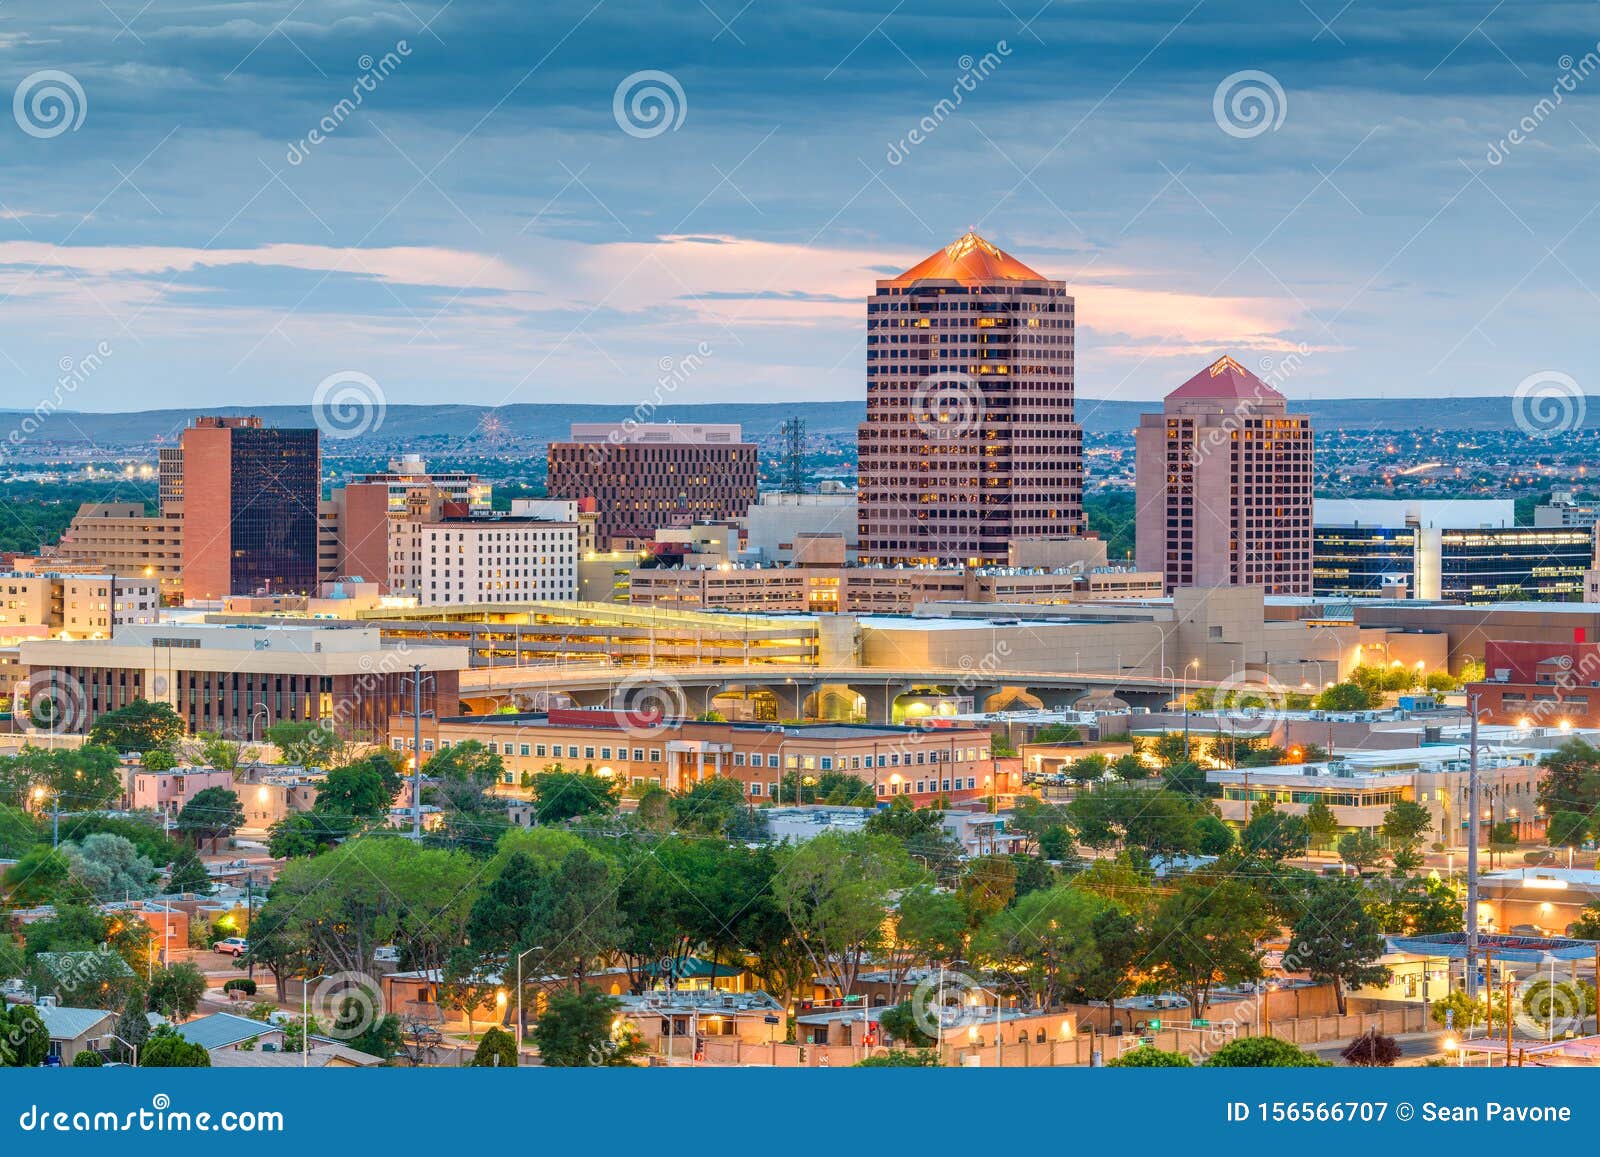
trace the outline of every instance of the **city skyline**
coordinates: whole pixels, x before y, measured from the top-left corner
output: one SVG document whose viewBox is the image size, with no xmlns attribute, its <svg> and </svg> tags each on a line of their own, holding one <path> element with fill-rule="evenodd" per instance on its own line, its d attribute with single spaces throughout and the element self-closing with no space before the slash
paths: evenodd
<svg viewBox="0 0 1600 1157">
<path fill-rule="evenodd" d="M 636 402 L 673 365 L 708 346 L 673 402 L 860 398 L 864 388 L 860 300 L 871 284 L 973 227 L 1050 278 L 1065 280 L 1082 317 L 1078 388 L 1085 397 L 1156 401 L 1194 366 L 1229 352 L 1260 374 L 1288 359 L 1291 397 L 1509 394 L 1533 374 L 1582 375 L 1594 207 L 1582 188 L 1594 145 L 1580 123 L 1595 49 L 1571 5 L 1544 5 L 1538 15 L 1406 7 L 1384 13 L 1247 12 L 1238 4 L 1080 5 L 1021 12 L 936 6 L 915 20 L 898 8 L 662 13 L 613 3 L 567 12 L 321 4 L 248 6 L 225 25 L 201 8 L 90 16 L 68 28 L 40 4 L 12 8 L 3 35 L 19 121 L 6 132 L 9 181 L 0 195 L 0 374 L 24 403 L 53 389 L 62 365 L 109 347 L 59 408 L 97 410 L 175 406 L 201 384 L 232 405 L 304 404 L 330 374 L 365 373 L 391 402 Z M 73 107 L 59 124 L 28 99 L 54 83 Z"/>
</svg>

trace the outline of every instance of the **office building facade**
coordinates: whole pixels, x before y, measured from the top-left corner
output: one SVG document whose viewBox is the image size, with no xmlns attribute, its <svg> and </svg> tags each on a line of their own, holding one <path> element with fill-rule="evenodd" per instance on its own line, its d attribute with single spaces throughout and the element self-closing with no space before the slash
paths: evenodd
<svg viewBox="0 0 1600 1157">
<path fill-rule="evenodd" d="M 183 587 L 185 600 L 217 600 L 233 594 L 316 593 L 319 578 L 318 555 L 320 483 L 320 455 L 317 429 L 266 428 L 259 418 L 201 417 L 182 432 Z"/>
<path fill-rule="evenodd" d="M 656 528 L 741 518 L 756 500 L 759 466 L 756 445 L 743 440 L 738 424 L 647 424 L 629 423 L 573 424 L 569 440 L 549 445 L 547 493 L 552 500 L 594 500 L 597 514 L 595 533 L 599 549 L 609 549 L 612 537 L 652 537 Z"/>
<path fill-rule="evenodd" d="M 1004 565 L 1009 539 L 1025 536 L 1082 534 L 1083 436 L 1074 410 L 1074 301 L 1062 281 L 1048 279 L 972 232 L 897 277 L 879 281 L 867 302 L 867 419 L 859 428 L 859 555 L 863 561 L 889 564 Z"/>
<path fill-rule="evenodd" d="M 1309 418 L 1288 412 L 1286 397 L 1230 357 L 1221 358 L 1166 396 L 1161 414 L 1144 413 L 1135 432 L 1137 463 L 1137 569 L 1163 572 L 1168 587 L 1258 585 L 1271 595 L 1308 595 L 1312 592 L 1313 444 Z"/>
</svg>

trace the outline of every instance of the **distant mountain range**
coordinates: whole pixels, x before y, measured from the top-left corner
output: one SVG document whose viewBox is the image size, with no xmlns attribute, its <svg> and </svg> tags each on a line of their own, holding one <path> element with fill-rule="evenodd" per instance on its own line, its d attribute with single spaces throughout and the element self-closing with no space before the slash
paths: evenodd
<svg viewBox="0 0 1600 1157">
<path fill-rule="evenodd" d="M 776 440 L 783 422 L 794 415 L 805 419 L 809 438 L 852 440 L 866 409 L 861 401 L 781 403 L 729 403 L 660 406 L 647 413 L 629 405 L 519 404 L 496 407 L 461 405 L 395 405 L 387 407 L 380 428 L 341 443 L 352 452 L 471 443 L 484 452 L 541 445 L 565 437 L 572 423 L 634 420 L 685 423 L 734 422 L 743 425 L 746 437 L 765 442 Z M 211 407 L 113 413 L 59 412 L 49 417 L 30 441 L 33 446 L 125 448 L 172 442 L 195 414 L 259 414 L 269 426 L 310 426 L 313 420 L 309 406 L 267 406 L 263 407 Z M 1295 411 L 1307 413 L 1320 429 L 1377 430 L 1420 428 L 1470 431 L 1507 429 L 1513 411 L 1510 397 L 1453 397 L 1428 399 L 1370 398 L 1312 400 L 1292 403 Z M 1142 412 L 1159 410 L 1159 402 L 1079 398 L 1078 419 L 1093 434 L 1132 430 Z"/>
</svg>

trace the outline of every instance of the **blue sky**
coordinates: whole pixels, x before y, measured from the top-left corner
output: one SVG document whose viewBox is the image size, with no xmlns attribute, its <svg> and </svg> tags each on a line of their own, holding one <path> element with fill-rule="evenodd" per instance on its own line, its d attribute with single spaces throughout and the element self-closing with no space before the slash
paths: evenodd
<svg viewBox="0 0 1600 1157">
<path fill-rule="evenodd" d="M 649 0 L 203 3 L 186 0 L 13 0 L 0 8 L 0 95 L 23 89 L 0 133 L 0 375 L 9 407 L 49 395 L 63 366 L 107 350 L 64 404 L 90 410 L 309 401 L 319 380 L 346 370 L 370 375 L 390 402 L 638 401 L 655 393 L 664 370 L 703 350 L 671 401 L 847 399 L 864 395 L 863 300 L 874 278 L 914 262 L 971 227 L 1043 272 L 1069 281 L 1078 297 L 1080 395 L 1155 399 L 1223 351 L 1259 371 L 1276 365 L 1290 396 L 1506 394 L 1532 373 L 1592 376 L 1600 230 L 1600 54 L 1600 4 L 1582 3 L 1227 2 Z M 666 73 L 674 127 L 618 122 L 618 85 L 638 72 Z M 1266 95 L 1269 126 L 1241 119 L 1226 98 L 1242 84 Z M 53 84 L 67 94 L 72 129 L 26 97 Z"/>
</svg>

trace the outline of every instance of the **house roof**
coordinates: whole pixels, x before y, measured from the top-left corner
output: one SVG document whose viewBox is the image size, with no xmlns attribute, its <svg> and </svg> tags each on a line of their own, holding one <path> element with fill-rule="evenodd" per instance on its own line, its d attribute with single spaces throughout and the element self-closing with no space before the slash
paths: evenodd
<svg viewBox="0 0 1600 1157">
<path fill-rule="evenodd" d="M 53 1040 L 70 1041 L 83 1036 L 114 1019 L 114 1014 L 108 1010 L 75 1008 L 41 1005 L 35 1007 L 45 1026 L 49 1038 Z"/>
<path fill-rule="evenodd" d="M 893 279 L 889 279 L 889 284 L 907 284 L 921 280 L 945 280 L 966 283 L 1013 280 L 1045 281 L 1044 276 L 1004 252 L 974 232 L 969 231 L 950 245 L 938 251 Z"/>
<path fill-rule="evenodd" d="M 213 1067 L 231 1068 L 324 1067 L 371 1067 L 384 1064 L 382 1059 L 341 1044 L 327 1043 L 312 1048 L 307 1058 L 298 1053 L 258 1048 L 247 1051 L 227 1049 L 212 1055 Z"/>
<path fill-rule="evenodd" d="M 1181 400 L 1190 399 L 1257 400 L 1285 401 L 1284 396 L 1230 356 L 1223 356 L 1168 394 L 1166 398 Z"/>
<path fill-rule="evenodd" d="M 217 1012 L 174 1026 L 177 1032 L 191 1043 L 199 1044 L 208 1049 L 223 1048 L 271 1033 L 281 1031 L 278 1026 L 229 1013 Z"/>
</svg>

